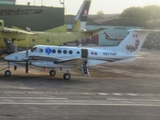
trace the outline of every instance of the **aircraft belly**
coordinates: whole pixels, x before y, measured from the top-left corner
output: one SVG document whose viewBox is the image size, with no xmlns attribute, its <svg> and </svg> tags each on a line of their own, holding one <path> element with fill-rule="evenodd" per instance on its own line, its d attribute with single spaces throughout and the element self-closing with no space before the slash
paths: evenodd
<svg viewBox="0 0 160 120">
<path fill-rule="evenodd" d="M 68 68 L 69 67 L 70 68 L 75 66 L 69 65 L 55 64 L 53 63 L 55 62 L 45 61 L 31 61 L 31 65 L 38 67 L 52 68 Z"/>
<path fill-rule="evenodd" d="M 107 63 L 107 61 L 97 60 L 88 60 L 87 63 L 88 66 L 93 66 L 101 64 Z"/>
</svg>

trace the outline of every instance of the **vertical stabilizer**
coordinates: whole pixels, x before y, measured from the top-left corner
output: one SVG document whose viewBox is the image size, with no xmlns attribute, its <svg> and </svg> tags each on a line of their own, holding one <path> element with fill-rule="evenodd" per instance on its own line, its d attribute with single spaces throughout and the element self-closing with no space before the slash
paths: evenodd
<svg viewBox="0 0 160 120">
<path fill-rule="evenodd" d="M 136 55 L 140 50 L 145 40 L 149 33 L 158 32 L 157 30 L 147 30 L 143 29 L 145 30 L 141 29 L 143 30 L 137 29 L 139 30 L 129 30 L 129 34 L 124 38 L 117 48 L 117 51 L 121 53 L 125 53 L 129 55 Z"/>
<path fill-rule="evenodd" d="M 84 0 L 84 1 L 79 10 L 74 20 L 76 21 L 76 23 L 73 29 L 73 31 L 79 31 L 85 29 L 86 24 L 88 16 L 90 5 L 91 4 L 91 0 Z"/>
<path fill-rule="evenodd" d="M 4 38 L 4 42 L 6 46 L 6 47 L 10 53 L 14 53 L 15 52 L 15 48 L 16 46 L 11 42 L 13 41 L 8 40 L 10 39 Z"/>
<path fill-rule="evenodd" d="M 16 48 L 18 47 L 11 42 L 13 41 L 8 40 L 10 39 L 4 38 L 4 42 L 6 46 L 8 54 L 17 52 L 18 51 L 23 51 L 25 49 L 18 48 Z"/>
</svg>

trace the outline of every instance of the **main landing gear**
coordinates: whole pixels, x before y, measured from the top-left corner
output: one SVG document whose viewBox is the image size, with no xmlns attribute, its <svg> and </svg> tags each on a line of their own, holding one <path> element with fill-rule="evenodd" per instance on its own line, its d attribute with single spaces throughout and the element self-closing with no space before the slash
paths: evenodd
<svg viewBox="0 0 160 120">
<path fill-rule="evenodd" d="M 51 77 L 52 76 L 55 76 L 56 75 L 56 71 L 52 70 L 51 69 L 49 73 Z"/>
<path fill-rule="evenodd" d="M 70 80 L 71 76 L 69 73 L 65 73 L 63 76 L 64 79 L 66 80 Z M 51 75 L 49 76 L 55 76 L 56 75 L 56 71 L 54 70 L 50 70 L 49 74 Z"/>
<path fill-rule="evenodd" d="M 10 70 L 6 70 L 5 72 L 5 76 L 9 77 L 10 75 L 11 77 L 11 71 Z"/>
<path fill-rule="evenodd" d="M 63 76 L 64 79 L 66 80 L 70 80 L 71 75 L 69 73 L 65 73 Z"/>
</svg>

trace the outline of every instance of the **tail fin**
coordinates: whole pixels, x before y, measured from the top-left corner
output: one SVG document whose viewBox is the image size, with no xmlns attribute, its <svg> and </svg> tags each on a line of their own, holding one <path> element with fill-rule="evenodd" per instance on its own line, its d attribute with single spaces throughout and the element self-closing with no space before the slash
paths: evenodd
<svg viewBox="0 0 160 120">
<path fill-rule="evenodd" d="M 139 29 L 135 30 L 129 30 L 129 34 L 124 38 L 117 48 L 117 51 L 121 53 L 125 53 L 129 55 L 136 55 L 140 50 L 146 38 L 149 33 L 158 32 L 160 31 L 156 30 L 148 30 L 142 29 Z"/>
<path fill-rule="evenodd" d="M 11 42 L 13 41 L 8 40 L 10 39 L 4 38 L 4 42 L 6 46 L 8 54 L 17 52 L 18 51 L 23 51 L 25 49 L 18 48 L 16 48 L 18 47 Z"/>
<path fill-rule="evenodd" d="M 86 24 L 88 16 L 90 5 L 91 4 L 91 0 L 84 0 L 84 1 L 79 10 L 74 20 L 76 21 L 76 23 L 73 29 L 73 31 L 79 31 L 85 29 Z"/>
<path fill-rule="evenodd" d="M 10 39 L 4 38 L 4 42 L 9 53 L 13 53 L 17 51 L 14 50 L 16 50 L 16 46 L 11 42 L 13 41 L 8 40 Z"/>
</svg>

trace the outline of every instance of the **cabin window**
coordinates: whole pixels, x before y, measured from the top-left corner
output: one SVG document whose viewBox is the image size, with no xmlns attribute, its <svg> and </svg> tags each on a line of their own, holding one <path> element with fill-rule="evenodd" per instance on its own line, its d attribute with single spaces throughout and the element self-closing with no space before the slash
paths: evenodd
<svg viewBox="0 0 160 120">
<path fill-rule="evenodd" d="M 77 54 L 80 54 L 79 50 L 78 52 L 77 50 Z"/>
<path fill-rule="evenodd" d="M 56 53 L 56 50 L 54 49 L 53 48 L 52 53 Z"/>
<path fill-rule="evenodd" d="M 43 53 L 43 49 L 39 49 L 39 53 Z"/>
<path fill-rule="evenodd" d="M 32 39 L 32 42 L 35 42 L 35 39 Z"/>
<path fill-rule="evenodd" d="M 37 52 L 37 47 L 33 47 L 31 50 L 31 52 Z"/>
<path fill-rule="evenodd" d="M 60 50 L 58 50 L 59 55 L 62 51 Z"/>
<path fill-rule="evenodd" d="M 69 54 L 73 54 L 73 51 L 69 50 Z"/>
<path fill-rule="evenodd" d="M 67 50 L 64 50 L 63 53 L 66 54 L 67 54 Z"/>
<path fill-rule="evenodd" d="M 46 42 L 50 42 L 49 38 L 48 40 L 47 38 Z"/>
</svg>

